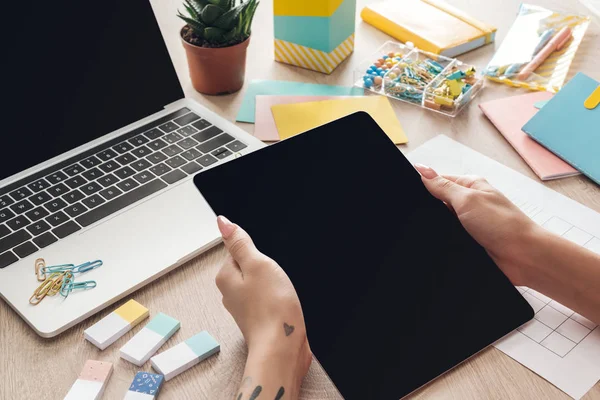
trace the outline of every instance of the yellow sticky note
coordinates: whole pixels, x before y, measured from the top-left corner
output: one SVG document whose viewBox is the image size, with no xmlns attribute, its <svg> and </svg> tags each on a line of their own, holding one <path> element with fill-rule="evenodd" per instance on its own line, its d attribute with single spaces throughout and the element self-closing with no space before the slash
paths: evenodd
<svg viewBox="0 0 600 400">
<path fill-rule="evenodd" d="M 597 107 L 600 103 L 600 86 L 598 86 L 590 96 L 585 100 L 584 105 L 586 108 L 591 110 Z"/>
<path fill-rule="evenodd" d="M 366 97 L 355 97 L 338 100 L 330 100 L 291 104 L 274 105 L 271 108 L 278 131 L 281 140 L 286 139 L 356 112 L 363 111 L 368 113 L 395 144 L 402 144 L 407 143 L 408 139 L 391 105 L 386 97 L 378 96 L 370 96 Z"/>
<path fill-rule="evenodd" d="M 134 300 L 130 300 L 118 308 L 114 312 L 117 314 L 129 323 L 130 325 L 135 326 L 149 315 L 149 310 L 145 307 L 139 303 Z"/>
</svg>

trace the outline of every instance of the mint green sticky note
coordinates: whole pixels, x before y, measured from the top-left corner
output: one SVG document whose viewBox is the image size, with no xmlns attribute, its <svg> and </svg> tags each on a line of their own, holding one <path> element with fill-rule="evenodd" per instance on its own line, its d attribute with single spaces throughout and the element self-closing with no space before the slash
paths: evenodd
<svg viewBox="0 0 600 400">
<path fill-rule="evenodd" d="M 360 96 L 364 95 L 364 89 L 353 87 L 333 86 L 300 82 L 286 81 L 252 80 L 248 86 L 241 106 L 237 116 L 236 121 L 240 122 L 255 123 L 255 101 L 257 95 L 286 95 L 309 96 Z"/>
<path fill-rule="evenodd" d="M 147 328 L 155 332 L 161 336 L 168 339 L 180 328 L 180 322 L 177 320 L 163 313 L 159 313 L 146 325 L 146 329 Z"/>
<path fill-rule="evenodd" d="M 538 109 L 541 109 L 545 104 L 546 106 L 546 102 L 547 104 L 549 100 L 542 100 L 544 101 L 539 101 L 535 103 L 534 102 L 534 107 Z"/>
</svg>

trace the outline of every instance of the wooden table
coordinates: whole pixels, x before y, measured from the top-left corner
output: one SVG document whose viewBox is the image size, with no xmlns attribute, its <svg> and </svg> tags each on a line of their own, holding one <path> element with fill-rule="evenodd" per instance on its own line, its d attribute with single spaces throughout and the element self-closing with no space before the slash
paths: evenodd
<svg viewBox="0 0 600 400">
<path fill-rule="evenodd" d="M 221 353 L 166 384 L 160 399 L 232 399 L 243 372 L 246 350 L 240 333 L 233 320 L 223 307 L 214 280 L 224 254 L 223 246 L 219 246 L 135 293 L 133 297 L 153 311 L 162 311 L 183 321 L 181 331 L 162 349 L 170 347 L 202 329 L 208 329 L 221 343 Z M 0 399 L 61 399 L 66 393 L 88 358 L 115 362 L 115 371 L 106 390 L 104 399 L 121 399 L 138 368 L 119 358 L 119 349 L 138 329 L 129 333 L 103 352 L 83 340 L 83 330 L 107 314 L 113 306 L 56 338 L 48 340 L 39 338 L 4 302 L 0 302 Z M 537 375 L 494 348 L 489 348 L 415 393 L 411 398 L 476 399 L 569 399 L 566 395 Z M 525 92 L 493 83 L 488 83 L 481 95 L 458 118 L 452 119 L 400 102 L 394 102 L 394 107 L 410 139 L 410 144 L 401 147 L 402 152 L 408 152 L 434 136 L 442 133 L 532 178 L 537 179 L 525 163 L 479 111 L 477 103 Z M 272 0 L 262 0 L 257 13 L 251 44 L 248 51 L 247 80 L 256 79 L 290 80 L 325 84 L 352 85 L 354 68 L 389 37 L 357 19 L 356 52 L 330 76 L 273 62 L 273 39 Z M 194 92 L 189 81 L 185 55 L 178 34 L 182 23 L 174 16 L 181 0 L 153 0 L 157 16 L 186 94 L 233 122 L 245 91 L 224 97 L 206 97 Z M 481 67 L 485 66 L 504 37 L 517 12 L 519 0 L 490 1 L 476 0 L 449 0 L 452 4 L 499 28 L 496 43 L 461 56 L 461 60 Z M 581 70 L 600 81 L 600 24 L 596 18 L 590 27 L 571 69 L 571 74 Z M 546 183 L 552 188 L 600 212 L 600 188 L 586 178 L 574 177 Z M 301 399 L 338 399 L 339 394 L 317 363 L 313 364 L 302 388 Z M 578 13 L 586 13 L 586 9 L 574 0 L 537 0 L 536 4 Z M 600 383 L 586 395 L 585 399 L 600 399 Z M 253 132 L 253 125 L 240 124 L 243 129 Z M 371 1 L 358 0 L 358 10 Z M 150 362 L 142 369 L 150 370 Z"/>
</svg>

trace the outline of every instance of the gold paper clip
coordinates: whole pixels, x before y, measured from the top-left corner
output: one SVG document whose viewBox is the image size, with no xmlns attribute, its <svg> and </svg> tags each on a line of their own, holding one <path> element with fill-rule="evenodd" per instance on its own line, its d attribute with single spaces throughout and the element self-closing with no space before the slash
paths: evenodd
<svg viewBox="0 0 600 400">
<path fill-rule="evenodd" d="M 43 282 L 46 278 L 45 270 L 44 269 L 46 265 L 45 262 L 46 261 L 42 258 L 37 258 L 34 263 L 35 273 L 38 281 Z"/>
</svg>

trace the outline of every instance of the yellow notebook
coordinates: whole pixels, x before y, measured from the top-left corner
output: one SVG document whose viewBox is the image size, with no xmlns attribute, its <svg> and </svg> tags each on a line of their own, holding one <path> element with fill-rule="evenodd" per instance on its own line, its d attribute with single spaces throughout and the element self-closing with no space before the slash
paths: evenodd
<svg viewBox="0 0 600 400">
<path fill-rule="evenodd" d="M 479 21 L 440 0 L 390 0 L 367 6 L 361 12 L 361 19 L 402 42 L 413 42 L 415 46 L 423 50 L 448 57 L 453 57 L 493 42 L 495 38 L 496 28 Z"/>
</svg>

